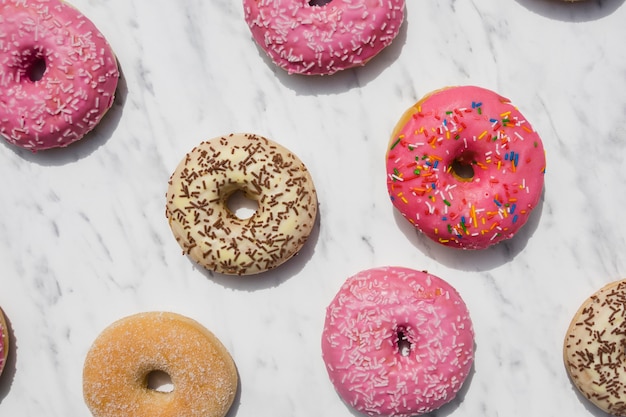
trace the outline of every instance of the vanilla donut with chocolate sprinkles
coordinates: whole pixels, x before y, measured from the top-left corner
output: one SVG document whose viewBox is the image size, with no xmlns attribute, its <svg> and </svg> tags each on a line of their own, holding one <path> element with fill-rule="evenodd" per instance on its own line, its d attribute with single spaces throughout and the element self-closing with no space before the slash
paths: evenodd
<svg viewBox="0 0 626 417">
<path fill-rule="evenodd" d="M 626 416 L 626 369 L 624 365 L 626 358 L 625 350 L 626 342 L 626 280 L 619 280 L 606 285 L 585 300 L 572 319 L 565 337 L 563 353 L 566 369 L 574 385 L 588 400 L 607 413 L 617 416 Z"/>
<path fill-rule="evenodd" d="M 185 156 L 171 176 L 167 193 L 166 214 L 173 233 L 184 253 L 196 262 L 211 271 L 232 275 L 248 275 L 260 273 L 279 266 L 296 254 L 303 246 L 311 232 L 317 216 L 317 196 L 311 175 L 301 160 L 286 148 L 264 137 L 253 134 L 231 134 L 201 143 Z M 229 199 L 237 190 L 259 205 L 252 217 L 244 219 L 239 217 L 228 208 Z"/>
<path fill-rule="evenodd" d="M 93 130 L 113 104 L 119 73 L 116 59 L 110 46 L 103 35 L 90 20 L 66 2 L 58 0 L 1 0 L 0 5 L 0 136 L 15 145 L 34 151 L 67 146 L 77 141 Z"/>
<path fill-rule="evenodd" d="M 216 336 L 198 322 L 182 315 L 169 312 L 145 312 L 123 318 L 113 323 L 100 333 L 87 353 L 83 370 L 83 393 L 86 404 L 95 417 L 224 417 L 232 405 L 238 384 L 236 367 L 228 351 Z M 169 376 L 173 387 L 172 391 L 151 389 L 150 379 L 154 372 L 162 372 Z"/>
</svg>

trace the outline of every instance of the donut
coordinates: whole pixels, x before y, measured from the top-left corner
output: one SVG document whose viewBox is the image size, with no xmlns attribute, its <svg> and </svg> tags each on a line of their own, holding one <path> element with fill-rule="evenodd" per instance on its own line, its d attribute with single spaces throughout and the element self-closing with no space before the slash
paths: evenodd
<svg viewBox="0 0 626 417">
<path fill-rule="evenodd" d="M 564 338 L 563 356 L 566 370 L 572 382 L 584 397 L 603 411 L 616 416 L 626 416 L 626 368 L 624 368 L 626 340 L 626 279 L 608 283 L 584 301 L 573 317 Z"/>
<path fill-rule="evenodd" d="M 428 94 L 405 112 L 393 130 L 386 153 L 387 188 L 393 205 L 411 224 L 432 240 L 446 246 L 465 249 L 483 249 L 514 236 L 527 221 L 532 210 L 537 206 L 543 190 L 546 161 L 541 138 L 517 109 L 505 98 L 490 90 L 473 86 L 460 86 L 441 89 Z"/>
<path fill-rule="evenodd" d="M 262 136 L 241 133 L 218 137 L 201 143 L 184 157 L 170 178 L 167 194 L 166 213 L 173 234 L 186 255 L 208 270 L 229 275 L 252 275 L 277 267 L 295 255 L 303 246 L 313 228 L 317 213 L 317 196 L 313 181 L 307 169 L 297 156 L 284 147 Z M 249 199 L 257 202 L 258 208 L 250 218 L 242 219 L 230 210 L 227 203 L 235 192 L 241 192 Z"/>
<path fill-rule="evenodd" d="M 116 321 L 99 334 L 87 353 L 83 370 L 83 394 L 85 402 L 94 417 L 221 417 L 225 416 L 233 403 L 238 383 L 236 367 L 229 353 L 216 336 L 197 322 L 187 317 L 172 312 L 147 312 L 129 316 Z M 173 389 L 169 392 L 149 388 L 148 381 L 152 372 L 163 372 L 170 377 Z"/>
<path fill-rule="evenodd" d="M 405 0 L 243 0 L 245 20 L 251 31 L 253 38 L 275 64 L 290 74 L 315 75 L 329 75 L 341 70 L 364 65 L 393 41 L 397 35 L 404 19 Z"/>
<path fill-rule="evenodd" d="M 60 0 L 2 0 L 0 7 L 0 135 L 10 143 L 34 151 L 67 146 L 81 139 L 98 124 L 113 102 L 119 76 L 117 61 L 108 43 L 92 22 L 73 7 Z"/>
<path fill-rule="evenodd" d="M 4 369 L 7 360 L 9 349 L 9 335 L 5 317 L 3 312 L 0 307 L 0 376 Z"/>
<path fill-rule="evenodd" d="M 428 273 L 401 267 L 379 267 L 360 272 L 346 280 L 327 308 L 322 338 L 322 355 L 330 379 L 340 397 L 357 411 L 372 416 L 406 417 L 430 412 L 453 400 L 468 376 L 474 360 L 474 332 L 468 309 L 458 292 L 444 280 Z"/>
</svg>

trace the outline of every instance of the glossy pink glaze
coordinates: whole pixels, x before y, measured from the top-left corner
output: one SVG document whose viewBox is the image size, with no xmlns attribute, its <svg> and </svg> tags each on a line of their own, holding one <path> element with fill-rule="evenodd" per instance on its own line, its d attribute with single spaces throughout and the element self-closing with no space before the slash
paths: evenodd
<svg viewBox="0 0 626 417">
<path fill-rule="evenodd" d="M 447 88 L 433 92 L 410 108 L 402 117 L 391 137 L 386 157 L 388 191 L 394 205 L 407 219 L 431 239 L 444 245 L 467 249 L 482 249 L 512 236 L 526 223 L 531 212 L 538 204 L 543 188 L 546 163 L 544 150 L 541 139 L 521 113 L 506 99 L 491 91 L 478 87 L 464 86 Z M 473 178 L 464 178 L 453 166 L 454 161 L 473 170 Z"/>
<path fill-rule="evenodd" d="M 6 362 L 8 354 L 9 345 L 9 340 L 8 333 L 6 327 L 6 320 L 2 309 L 0 309 L 0 376 L 4 369 Z"/>
<path fill-rule="evenodd" d="M 405 0 L 333 0 L 323 6 L 311 5 L 308 0 L 243 0 L 245 19 L 258 45 L 267 53 L 274 63 L 290 73 L 309 75 L 328 75 L 344 69 L 364 65 L 373 57 L 392 42 L 397 35 L 404 18 Z"/>
<path fill-rule="evenodd" d="M 1 375 L 4 368 L 5 362 L 6 353 L 5 355 L 4 336 L 4 329 L 0 324 L 0 373 Z"/>
<path fill-rule="evenodd" d="M 322 353 L 331 382 L 344 401 L 360 412 L 374 416 L 406 417 L 433 411 L 454 398 L 468 375 L 474 359 L 474 332 L 467 307 L 457 291 L 445 281 L 427 273 L 400 267 L 382 267 L 363 271 L 347 279 L 328 307 L 322 338 Z M 408 348 L 404 355 L 402 349 L 403 345 Z"/>
<path fill-rule="evenodd" d="M 59 0 L 1 0 L 0 5 L 0 135 L 11 143 L 34 151 L 57 147 L 64 147 L 80 139 L 95 127 L 105 113 L 112 105 L 119 75 L 116 59 L 108 43 L 92 22 L 74 8 Z M 46 69 L 40 79 L 34 75 L 37 68 Z"/>
</svg>

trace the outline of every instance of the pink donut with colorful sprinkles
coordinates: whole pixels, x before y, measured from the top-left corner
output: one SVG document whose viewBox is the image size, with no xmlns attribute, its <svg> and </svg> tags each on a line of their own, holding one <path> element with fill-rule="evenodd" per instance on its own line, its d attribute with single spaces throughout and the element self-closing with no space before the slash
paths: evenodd
<svg viewBox="0 0 626 417">
<path fill-rule="evenodd" d="M 487 89 L 471 86 L 446 88 L 430 93 L 406 111 L 393 131 L 386 154 L 387 186 L 393 204 L 404 217 L 433 241 L 448 246 L 465 249 L 483 249 L 503 240 L 513 237 L 526 222 L 539 201 L 543 190 L 546 161 L 542 140 L 522 114 L 505 98 Z"/>
<path fill-rule="evenodd" d="M 381 267 L 362 271 L 347 279 L 326 310 L 326 316 L 322 339 L 322 354 L 330 380 L 341 398 L 357 411 L 372 416 L 408 417 L 433 411 L 454 399 L 468 376 L 474 360 L 474 332 L 468 309 L 458 292 L 447 282 L 431 274 L 401 267 Z"/>
<path fill-rule="evenodd" d="M 245 19 L 256 42 L 264 50 L 274 63 L 291 74 L 316 75 L 329 75 L 341 70 L 364 65 L 392 42 L 397 35 L 404 19 L 405 0 L 243 0 Z"/>
<path fill-rule="evenodd" d="M 82 138 L 97 125 L 108 109 L 112 106 L 119 76 L 117 61 L 108 43 L 92 22 L 71 6 L 61 0 L 1 0 L 0 5 L 0 135 L 12 144 L 35 151 L 66 146 Z"/>
</svg>

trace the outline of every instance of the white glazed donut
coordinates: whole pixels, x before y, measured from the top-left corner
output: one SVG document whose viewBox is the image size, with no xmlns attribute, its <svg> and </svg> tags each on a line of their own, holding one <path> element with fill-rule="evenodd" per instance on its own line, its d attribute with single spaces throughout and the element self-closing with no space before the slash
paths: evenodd
<svg viewBox="0 0 626 417">
<path fill-rule="evenodd" d="M 171 176 L 167 193 L 166 215 L 173 233 L 184 252 L 205 268 L 220 273 L 234 275 L 246 275 L 259 273 L 279 266 L 298 252 L 304 244 L 313 228 L 317 213 L 317 197 L 312 178 L 307 169 L 297 156 L 282 146 L 266 138 L 252 134 L 231 134 L 201 143 L 185 156 Z M 237 191 L 242 191 L 247 198 L 258 202 L 258 208 L 251 218 L 244 219 L 237 217 L 227 206 L 228 199 Z"/>
</svg>

